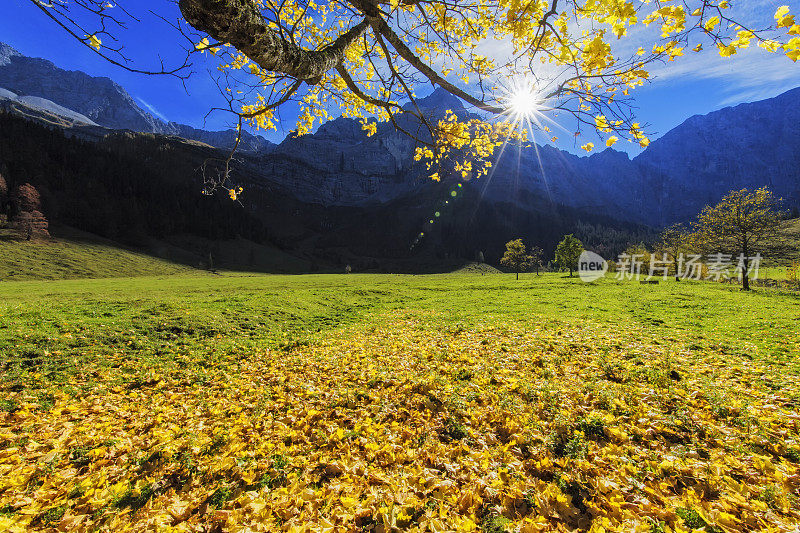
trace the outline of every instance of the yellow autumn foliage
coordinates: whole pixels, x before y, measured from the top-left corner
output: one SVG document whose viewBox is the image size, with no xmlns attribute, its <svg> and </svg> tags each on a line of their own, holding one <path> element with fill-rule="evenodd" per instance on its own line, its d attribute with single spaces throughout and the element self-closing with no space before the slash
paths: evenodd
<svg viewBox="0 0 800 533">
<path fill-rule="evenodd" d="M 582 327 L 487 322 L 471 329 L 435 327 L 429 313 L 390 312 L 372 323 L 333 330 L 309 344 L 250 353 L 235 361 L 193 360 L 189 354 L 176 369 L 123 385 L 113 364 L 94 371 L 92 385 L 74 380 L 71 389 L 52 388 L 53 406 L 39 410 L 28 392 L 11 392 L 20 409 L 0 414 L 0 530 L 125 531 L 477 531 L 493 520 L 510 531 L 650 531 L 660 523 L 664 531 L 687 532 L 701 523 L 717 531 L 788 531 L 800 525 L 800 453 L 797 382 L 775 391 L 770 385 L 770 364 L 711 350 L 699 352 L 678 342 L 665 345 L 642 331 L 587 324 Z"/>
</svg>

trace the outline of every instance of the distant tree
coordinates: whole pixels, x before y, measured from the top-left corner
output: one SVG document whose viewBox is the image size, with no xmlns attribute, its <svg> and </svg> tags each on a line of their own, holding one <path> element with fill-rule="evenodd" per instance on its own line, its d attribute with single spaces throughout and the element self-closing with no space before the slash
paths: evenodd
<svg viewBox="0 0 800 533">
<path fill-rule="evenodd" d="M 532 256 L 527 254 L 526 247 L 521 238 L 506 242 L 506 250 L 500 261 L 500 264 L 510 269 L 516 273 L 516 279 L 519 280 L 519 273 L 529 269 L 533 260 Z"/>
<path fill-rule="evenodd" d="M 0 173 L 0 226 L 4 225 L 7 219 L 6 212 L 7 214 L 7 207 L 8 187 L 4 177 Z"/>
<path fill-rule="evenodd" d="M 681 254 L 685 254 L 690 251 L 692 247 L 690 243 L 691 239 L 689 230 L 682 224 L 673 224 L 662 231 L 660 242 L 658 246 L 658 251 L 672 261 L 676 281 L 679 281 L 681 275 L 679 262 Z"/>
<path fill-rule="evenodd" d="M 49 237 L 48 222 L 44 215 L 39 211 L 22 211 L 17 213 L 11 221 L 12 227 L 18 232 L 20 236 L 24 236 L 27 240 L 31 240 L 34 236 L 45 237 Z"/>
<path fill-rule="evenodd" d="M 29 183 L 26 183 L 15 188 L 11 197 L 15 212 L 26 212 L 41 211 L 41 198 L 37 189 Z"/>
<path fill-rule="evenodd" d="M 18 232 L 20 236 L 24 236 L 27 240 L 31 240 L 33 236 L 49 236 L 48 228 L 49 226 L 48 222 L 41 210 L 41 200 L 40 195 L 37 189 L 28 182 L 15 188 L 11 196 L 11 226 Z"/>
<path fill-rule="evenodd" d="M 584 249 L 582 242 L 571 234 L 565 236 L 557 246 L 555 253 L 555 262 L 562 268 L 568 268 L 570 277 L 572 277 L 574 272 L 577 268 L 577 264 L 580 256 Z"/>
<path fill-rule="evenodd" d="M 768 188 L 764 187 L 753 191 L 745 189 L 730 192 L 715 206 L 706 206 L 693 224 L 694 233 L 693 237 L 704 250 L 724 254 L 730 254 L 737 263 L 742 283 L 742 290 L 749 290 L 749 270 L 752 259 L 756 254 L 763 254 L 783 249 L 781 234 L 782 221 L 786 213 L 780 209 L 780 199 L 776 198 Z"/>
<path fill-rule="evenodd" d="M 535 270 L 537 277 L 540 273 L 540 270 L 543 265 L 543 261 L 542 263 L 544 253 L 542 248 L 535 246 L 530 246 L 529 253 L 531 257 L 531 267 Z"/>
<path fill-rule="evenodd" d="M 622 260 L 618 266 L 633 275 L 645 274 L 649 273 L 651 261 L 651 254 L 647 247 L 644 243 L 629 245 L 618 259 Z"/>
</svg>

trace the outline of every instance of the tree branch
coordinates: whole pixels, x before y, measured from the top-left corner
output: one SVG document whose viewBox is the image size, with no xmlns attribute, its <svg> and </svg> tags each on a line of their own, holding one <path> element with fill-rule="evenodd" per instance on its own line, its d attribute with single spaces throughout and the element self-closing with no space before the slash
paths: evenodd
<svg viewBox="0 0 800 533">
<path fill-rule="evenodd" d="M 497 114 L 501 114 L 506 111 L 502 108 L 489 105 L 479 99 L 472 96 L 446 80 L 442 77 L 432 68 L 415 55 L 411 50 L 403 41 L 389 26 L 386 21 L 379 17 L 370 17 L 369 21 L 375 33 L 384 36 L 400 56 L 425 76 L 433 83 L 440 86 L 452 94 L 471 104 L 480 109 Z"/>
<path fill-rule="evenodd" d="M 197 30 L 204 32 L 220 42 L 229 43 L 265 70 L 286 74 L 311 84 L 319 83 L 323 75 L 341 64 L 347 47 L 361 37 L 369 26 L 365 19 L 320 50 L 307 50 L 282 38 L 263 18 L 258 3 L 253 0 L 179 0 L 179 7 L 186 21 Z"/>
</svg>

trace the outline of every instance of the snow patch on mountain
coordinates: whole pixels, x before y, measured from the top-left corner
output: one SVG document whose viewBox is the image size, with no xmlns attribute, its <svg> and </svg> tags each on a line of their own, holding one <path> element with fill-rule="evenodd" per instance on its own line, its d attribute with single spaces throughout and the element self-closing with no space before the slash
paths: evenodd
<svg viewBox="0 0 800 533">
<path fill-rule="evenodd" d="M 32 96 L 20 96 L 4 88 L 0 88 L 0 99 L 9 100 L 26 105 L 28 107 L 47 112 L 63 117 L 75 122 L 93 126 L 99 125 L 82 114 L 57 104 L 50 100 L 44 98 Z"/>
</svg>

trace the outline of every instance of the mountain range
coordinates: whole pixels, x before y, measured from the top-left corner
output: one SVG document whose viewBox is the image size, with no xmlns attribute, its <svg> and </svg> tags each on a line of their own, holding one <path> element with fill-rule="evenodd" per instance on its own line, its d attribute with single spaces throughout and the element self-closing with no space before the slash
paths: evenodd
<svg viewBox="0 0 800 533">
<path fill-rule="evenodd" d="M 557 203 L 593 213 L 658 227 L 692 218 L 707 204 L 714 203 L 732 189 L 768 186 L 786 201 L 788 207 L 800 206 L 800 87 L 768 100 L 749 103 L 690 118 L 649 145 L 647 149 L 631 160 L 626 153 L 608 149 L 582 158 L 548 145 L 525 148 L 509 145 L 495 164 L 490 177 L 470 182 L 486 201 L 536 206 L 542 203 Z M 321 126 L 315 134 L 285 140 L 259 158 L 263 171 L 292 190 L 304 201 L 333 205 L 357 205 L 386 202 L 425 187 L 426 173 L 412 164 L 413 142 L 388 124 L 381 124 L 373 137 L 366 137 L 356 120 L 339 118 Z M 463 110 L 459 100 L 440 89 L 421 101 L 422 108 Z"/>
<path fill-rule="evenodd" d="M 202 142 L 223 148 L 231 148 L 236 136 L 235 130 L 219 131 L 208 131 L 173 122 L 166 122 L 143 110 L 123 88 L 107 77 L 94 77 L 82 72 L 60 69 L 48 60 L 24 56 L 7 44 L 0 42 L 0 86 L 17 97 L 27 99 L 34 97 L 42 99 L 39 103 L 52 108 L 52 104 L 65 108 L 76 114 L 89 119 L 89 124 L 95 124 L 110 129 L 171 135 Z M 240 147 L 243 151 L 255 151 L 269 149 L 273 144 L 262 137 L 245 132 Z"/>
<path fill-rule="evenodd" d="M 571 220 L 605 218 L 657 228 L 688 219 L 732 189 L 769 186 L 790 208 L 800 206 L 800 88 L 767 100 L 741 105 L 690 118 L 655 141 L 636 158 L 612 149 L 580 157 L 547 145 L 524 147 L 509 145 L 497 160 L 489 177 L 465 181 L 447 176 L 441 184 L 432 183 L 423 164 L 413 163 L 414 142 L 389 124 L 379 124 L 376 134 L 368 137 L 357 120 L 340 117 L 323 124 L 313 133 L 299 137 L 291 135 L 276 145 L 259 136 L 247 133 L 240 151 L 237 179 L 293 205 L 295 211 L 311 210 L 327 221 L 315 220 L 315 231 L 339 232 L 330 224 L 342 213 L 380 212 L 384 218 L 415 219 L 403 232 L 419 231 L 436 209 L 443 213 L 452 207 L 445 199 L 458 180 L 462 182 L 464 195 L 472 198 L 472 214 L 453 213 L 450 220 L 461 219 L 468 225 L 492 212 L 507 235 L 522 234 L 535 224 L 565 227 L 551 221 L 559 213 Z M 111 79 L 58 68 L 51 61 L 23 56 L 11 47 L 0 42 L 0 107 L 61 130 L 67 135 L 96 142 L 123 131 L 151 134 L 167 139 L 188 139 L 212 150 L 230 148 L 235 131 L 210 132 L 158 119 L 137 105 L 133 97 Z M 457 98 L 439 89 L 418 102 L 423 111 L 436 118 L 449 108 L 462 115 L 469 115 Z M 251 211 L 265 210 L 264 197 L 247 205 Z M 416 119 L 405 113 L 397 119 L 410 128 Z M 354 235 L 366 230 L 346 225 Z M 336 242 L 346 247 L 347 238 L 339 236 Z"/>
</svg>

